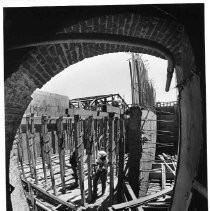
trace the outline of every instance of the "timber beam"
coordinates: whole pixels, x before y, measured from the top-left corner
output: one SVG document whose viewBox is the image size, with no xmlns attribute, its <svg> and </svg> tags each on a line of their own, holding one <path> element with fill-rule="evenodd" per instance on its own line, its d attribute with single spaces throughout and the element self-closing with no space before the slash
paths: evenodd
<svg viewBox="0 0 210 211">
<path fill-rule="evenodd" d="M 165 189 L 161 191 L 160 191 L 157 193 L 143 197 L 127 202 L 119 204 L 112 205 L 112 209 L 115 210 L 125 210 L 127 208 L 133 207 L 137 207 L 160 197 L 166 194 L 168 194 L 174 189 L 171 187 L 169 187 Z"/>
</svg>

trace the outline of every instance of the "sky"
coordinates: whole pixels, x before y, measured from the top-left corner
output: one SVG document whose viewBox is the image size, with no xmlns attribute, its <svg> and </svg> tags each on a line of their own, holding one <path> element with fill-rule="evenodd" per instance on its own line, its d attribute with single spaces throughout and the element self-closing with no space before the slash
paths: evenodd
<svg viewBox="0 0 210 211">
<path fill-rule="evenodd" d="M 131 53 L 112 53 L 108 54 L 102 55 L 86 59 L 82 61 L 70 66 L 60 73 L 55 76 L 47 83 L 40 90 L 49 92 L 68 96 L 70 99 L 84 97 L 99 95 L 110 94 L 115 94 L 119 93 L 125 100 L 129 104 L 131 104 L 131 90 L 130 73 L 128 59 L 132 58 L 131 57 Z M 167 71 L 167 61 L 156 57 L 143 54 L 142 58 L 148 68 L 148 73 L 149 79 L 151 79 L 156 90 L 156 102 L 162 102 L 175 101 L 177 98 L 177 91 L 175 87 L 175 73 L 172 81 L 170 91 L 165 93 L 165 87 Z"/>
</svg>

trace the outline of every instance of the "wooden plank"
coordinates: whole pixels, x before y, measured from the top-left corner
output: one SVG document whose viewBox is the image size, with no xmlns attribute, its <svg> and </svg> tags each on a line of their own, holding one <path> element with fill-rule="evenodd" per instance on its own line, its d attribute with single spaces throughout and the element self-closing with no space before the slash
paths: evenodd
<svg viewBox="0 0 210 211">
<path fill-rule="evenodd" d="M 128 182 L 125 182 L 125 186 L 132 200 L 138 199 L 137 198 L 132 189 Z"/>
<path fill-rule="evenodd" d="M 104 149 L 108 154 L 109 142 L 109 124 L 108 119 L 106 116 L 104 119 L 104 143 L 105 141 L 104 145 L 105 149 Z"/>
<path fill-rule="evenodd" d="M 92 199 L 92 169 L 93 171 L 92 164 L 92 152 L 93 136 L 93 126 L 92 121 L 93 123 L 93 118 L 91 117 L 89 117 L 88 122 L 88 134 L 87 151 L 86 150 L 87 154 L 88 158 L 87 156 L 88 168 L 88 201 L 91 201 Z"/>
<path fill-rule="evenodd" d="M 30 170 L 31 178 L 34 178 L 32 166 L 31 156 L 30 149 L 30 144 L 29 144 L 31 136 L 30 138 L 30 134 L 29 124 L 30 120 L 30 116 L 27 116 L 26 119 L 26 141 L 27 151 L 28 159 L 28 163 Z"/>
<path fill-rule="evenodd" d="M 92 123 L 92 161 L 95 165 L 96 161 L 96 152 L 95 147 L 96 135 L 95 126 L 95 122 L 93 118 Z"/>
<path fill-rule="evenodd" d="M 31 116 L 31 132 L 33 141 L 33 145 L 34 157 L 35 163 L 36 165 L 37 155 L 37 151 L 35 137 L 35 128 L 34 117 L 34 113 L 32 113 Z"/>
<path fill-rule="evenodd" d="M 45 149 L 45 143 L 44 145 L 45 140 L 44 139 L 46 131 L 45 133 L 45 131 L 46 129 L 44 121 L 44 117 L 42 117 L 42 124 L 40 136 L 40 141 L 41 155 L 43 170 L 45 182 L 47 185 L 47 175 L 45 161 L 46 163 L 46 156 L 45 151 L 44 147 Z"/>
<path fill-rule="evenodd" d="M 161 180 L 162 179 L 162 175 L 161 171 L 157 172 L 150 172 L 149 175 L 149 179 L 152 180 Z M 166 180 L 174 180 L 175 178 L 175 176 L 171 173 L 166 173 Z"/>
<path fill-rule="evenodd" d="M 131 63 L 129 59 L 129 67 L 130 71 L 131 85 L 131 92 L 132 100 L 132 104 L 134 101 L 134 86 L 133 77 Z"/>
<path fill-rule="evenodd" d="M 166 166 L 171 172 L 175 177 L 175 171 L 173 171 L 173 169 L 169 166 L 168 162 L 167 164 L 163 156 L 162 155 L 158 155 L 161 160 L 163 161 Z"/>
<path fill-rule="evenodd" d="M 28 184 L 29 196 L 32 206 L 32 210 L 35 211 L 37 211 L 37 208 L 35 202 L 33 191 L 31 185 L 31 184 L 28 180 Z"/>
<path fill-rule="evenodd" d="M 108 114 L 107 112 L 93 111 L 89 110 L 77 109 L 68 109 L 69 116 L 70 115 L 74 115 L 85 116 L 87 117 L 92 116 L 94 118 L 99 117 L 97 118 L 102 118 L 109 115 Z"/>
<path fill-rule="evenodd" d="M 63 117 L 61 116 L 57 121 L 57 129 L 58 143 L 59 156 L 60 170 L 61 177 L 62 189 L 62 193 L 65 193 L 66 192 L 65 179 L 65 149 L 64 150 L 65 146 L 64 132 L 63 127 Z"/>
<path fill-rule="evenodd" d="M 124 110 L 118 107 L 115 107 L 110 105 L 106 105 L 106 109 L 107 113 L 112 113 L 121 114 L 125 113 L 122 111 Z"/>
<path fill-rule="evenodd" d="M 194 180 L 193 184 L 193 188 L 197 191 L 203 196 L 207 199 L 208 199 L 208 193 L 207 188 L 200 184 L 198 181 Z"/>
<path fill-rule="evenodd" d="M 141 83 L 140 72 L 138 71 L 140 71 L 138 67 L 138 61 L 136 60 L 134 60 L 136 67 L 137 78 L 138 92 L 138 97 L 139 103 L 137 104 L 142 105 L 142 101 L 141 100 L 143 96 L 143 92 L 142 91 L 144 90 L 141 90 Z"/>
<path fill-rule="evenodd" d="M 125 122 L 124 117 L 125 116 L 121 115 L 120 122 L 120 131 L 119 148 L 119 164 L 118 177 L 118 181 L 117 194 L 118 202 L 121 202 L 122 200 L 122 192 L 124 176 L 124 161 L 125 145 Z"/>
<path fill-rule="evenodd" d="M 44 137 L 43 135 L 44 145 L 45 153 L 44 153 L 46 156 L 46 160 L 49 171 L 50 169 L 50 174 L 52 185 L 53 190 L 55 195 L 57 195 L 56 185 L 55 182 L 54 173 L 52 165 L 51 156 L 51 148 L 49 144 L 49 138 L 50 138 L 48 134 L 47 126 L 47 122 L 48 120 L 47 115 L 43 115 L 43 119 L 44 131 Z"/>
<path fill-rule="evenodd" d="M 18 130 L 18 142 L 17 146 L 18 152 L 18 158 L 21 165 L 21 167 L 23 178 L 25 178 L 25 173 L 23 165 L 23 154 L 22 139 L 22 135 L 20 127 Z"/>
<path fill-rule="evenodd" d="M 94 147 L 95 158 L 97 161 L 98 155 L 98 143 L 99 139 L 98 128 L 98 120 L 96 119 L 94 119 L 94 124 L 95 136 L 94 143 L 93 141 Z"/>
<path fill-rule="evenodd" d="M 120 120 L 117 116 L 115 119 L 115 147 L 116 145 L 115 150 L 115 159 L 116 171 L 116 175 L 118 175 L 119 167 L 119 147 L 120 131 Z"/>
<path fill-rule="evenodd" d="M 66 121 L 66 131 L 67 143 L 66 150 L 70 150 L 70 136 L 71 130 L 70 121 L 68 118 Z"/>
<path fill-rule="evenodd" d="M 161 188 L 162 190 L 165 189 L 166 185 L 166 172 L 165 165 L 163 164 L 161 164 L 161 168 L 162 170 L 161 171 L 162 175 L 161 184 Z"/>
<path fill-rule="evenodd" d="M 85 205 L 86 200 L 85 197 L 84 180 L 84 172 L 83 155 L 84 149 L 82 137 L 82 131 L 81 133 L 82 127 L 82 122 L 79 116 L 80 115 L 75 115 L 74 118 L 75 127 L 75 131 L 74 135 L 75 135 L 76 155 L 78 164 L 79 176 L 80 187 L 81 195 L 81 202 L 84 207 Z"/>
<path fill-rule="evenodd" d="M 35 143 L 34 139 L 35 135 L 34 122 L 34 114 L 31 114 L 31 136 L 30 140 L 29 147 L 31 158 L 33 169 L 34 176 L 35 180 L 35 183 L 38 184 L 37 172 L 36 167 L 35 147 Z"/>
<path fill-rule="evenodd" d="M 132 189 L 128 182 L 125 182 L 125 187 L 129 195 L 129 198 L 131 198 L 131 200 L 136 200 L 137 198 Z M 143 211 L 143 209 L 139 206 L 140 207 L 136 207 L 136 209 L 130 209 L 132 210 Z"/>
<path fill-rule="evenodd" d="M 71 209 L 76 210 L 76 208 L 74 204 L 67 202 L 66 202 L 55 196 L 51 194 L 50 194 L 42 189 L 36 185 L 32 183 L 30 183 L 31 187 L 45 196 L 51 200 L 55 201 L 56 203 L 65 205 L 66 206 Z M 27 184 L 28 184 L 28 181 L 27 181 L 22 178 L 22 181 Z"/>
<path fill-rule="evenodd" d="M 114 114 L 110 114 L 109 117 L 109 156 L 110 172 L 110 204 L 113 204 L 114 194 L 114 174 L 113 157 L 114 140 Z"/>
<path fill-rule="evenodd" d="M 112 205 L 112 207 L 114 210 L 118 210 L 127 208 L 132 207 L 136 207 L 141 205 L 145 203 L 155 199 L 162 196 L 163 195 L 170 193 L 173 189 L 174 188 L 170 187 L 166 189 L 165 189 L 154 194 L 139 198 L 140 199 L 137 199 L 127 202 L 119 204 Z"/>
<path fill-rule="evenodd" d="M 36 198 L 35 199 L 36 207 L 38 207 L 42 209 L 40 210 L 49 211 L 57 211 L 57 209 L 55 208 L 51 208 L 46 206 L 43 202 Z"/>
</svg>

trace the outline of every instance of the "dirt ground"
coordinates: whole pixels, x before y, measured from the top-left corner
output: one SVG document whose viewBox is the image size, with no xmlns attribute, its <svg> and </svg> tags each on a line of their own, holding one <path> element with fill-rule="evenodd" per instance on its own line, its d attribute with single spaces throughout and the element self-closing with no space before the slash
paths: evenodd
<svg viewBox="0 0 210 211">
<path fill-rule="evenodd" d="M 13 208 L 13 211 L 29 211 L 29 209 L 28 205 L 26 201 L 25 195 L 23 189 L 20 178 L 20 174 L 18 168 L 18 159 L 16 151 L 15 145 L 13 145 L 13 148 L 10 154 L 10 170 L 9 174 L 10 178 L 10 184 L 15 188 L 11 195 L 11 199 Z"/>
</svg>

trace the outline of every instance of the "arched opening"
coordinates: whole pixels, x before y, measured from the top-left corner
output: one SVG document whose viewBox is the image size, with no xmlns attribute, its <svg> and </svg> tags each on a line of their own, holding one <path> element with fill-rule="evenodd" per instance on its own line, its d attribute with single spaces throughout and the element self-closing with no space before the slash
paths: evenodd
<svg viewBox="0 0 210 211">
<path fill-rule="evenodd" d="M 168 80 L 169 84 L 173 67 L 175 67 L 179 87 L 181 110 L 181 117 L 182 123 L 181 127 L 180 158 L 179 169 L 176 181 L 172 210 L 183 210 L 187 205 L 190 200 L 190 192 L 194 178 L 196 178 L 201 146 L 203 142 L 202 128 L 203 130 L 202 111 L 202 104 L 201 99 L 199 69 L 195 64 L 194 56 L 189 39 L 182 25 L 177 23 L 171 17 L 155 8 L 147 6 L 145 7 L 139 7 L 138 11 L 132 7 L 133 12 L 127 12 L 125 8 L 121 9 L 113 14 L 113 9 L 107 8 L 100 17 L 96 9 L 94 18 L 84 17 L 73 21 L 70 25 L 60 30 L 56 29 L 57 35 L 52 39 L 41 40 L 37 38 L 36 42 L 25 42 L 21 45 L 15 45 L 8 49 L 8 59 L 11 58 L 15 62 L 9 65 L 5 62 L 7 71 L 9 72 L 5 81 L 6 141 L 7 151 L 10 152 L 15 133 L 25 110 L 31 100 L 30 96 L 35 89 L 43 86 L 52 77 L 70 65 L 89 57 L 106 53 L 115 52 L 130 52 L 146 53 L 170 60 L 169 62 Z M 20 52 L 21 58 L 14 59 L 17 52 Z M 6 158 L 9 163 L 9 152 Z M 9 169 L 7 165 L 7 176 Z M 156 13 L 151 14 L 151 10 Z"/>
</svg>

